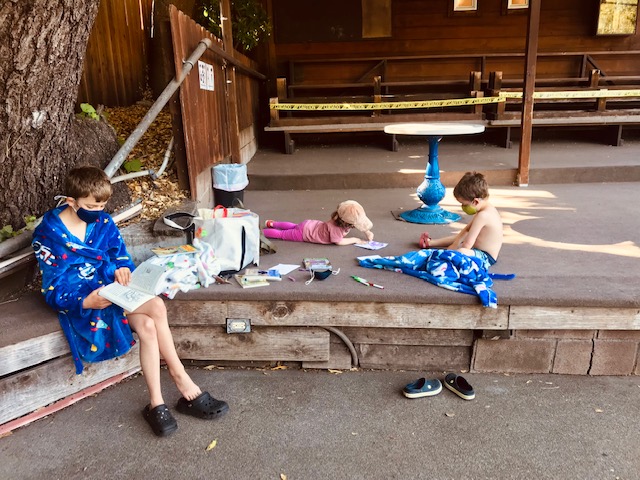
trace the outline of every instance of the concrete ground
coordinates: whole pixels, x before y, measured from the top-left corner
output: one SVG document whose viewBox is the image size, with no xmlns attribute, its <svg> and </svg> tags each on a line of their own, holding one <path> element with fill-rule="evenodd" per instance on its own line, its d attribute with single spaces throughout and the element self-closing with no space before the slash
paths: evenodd
<svg viewBox="0 0 640 480">
<path fill-rule="evenodd" d="M 148 398 L 141 374 L 16 431 L 0 440 L 0 478 L 7 479 L 232 479 L 268 480 L 327 479 L 638 479 L 640 431 L 637 421 L 640 378 L 540 375 L 463 374 L 476 390 L 476 400 L 464 401 L 445 389 L 437 396 L 410 400 L 400 395 L 403 386 L 421 376 L 443 378 L 443 372 L 434 373 L 395 371 L 350 371 L 338 374 L 325 371 L 277 370 L 267 367 L 254 369 L 191 370 L 194 379 L 214 395 L 229 402 L 231 411 L 222 419 L 205 421 L 175 413 L 180 429 L 168 438 L 155 438 L 139 413 Z M 163 371 L 166 401 L 173 406 L 179 395 Z M 215 448 L 206 451 L 215 440 Z"/>
</svg>

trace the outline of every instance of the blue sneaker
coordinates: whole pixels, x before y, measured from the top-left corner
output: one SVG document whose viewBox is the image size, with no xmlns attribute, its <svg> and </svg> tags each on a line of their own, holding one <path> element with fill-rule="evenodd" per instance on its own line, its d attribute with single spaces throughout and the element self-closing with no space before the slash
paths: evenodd
<svg viewBox="0 0 640 480">
<path fill-rule="evenodd" d="M 473 388 L 464 377 L 457 375 L 454 373 L 448 373 L 445 378 L 445 386 L 451 391 L 457 395 L 465 400 L 473 400 L 475 397 L 475 393 Z"/>
<path fill-rule="evenodd" d="M 403 394 L 408 398 L 418 398 L 436 395 L 442 391 L 442 383 L 437 379 L 426 380 L 425 378 L 421 378 L 407 385 L 403 389 Z"/>
</svg>

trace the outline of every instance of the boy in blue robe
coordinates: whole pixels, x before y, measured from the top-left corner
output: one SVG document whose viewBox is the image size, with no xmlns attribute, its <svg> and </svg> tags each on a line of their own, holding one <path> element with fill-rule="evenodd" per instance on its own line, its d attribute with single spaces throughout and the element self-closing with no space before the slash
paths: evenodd
<svg viewBox="0 0 640 480">
<path fill-rule="evenodd" d="M 123 285 L 127 285 L 135 268 L 118 229 L 104 208 L 112 193 L 110 179 L 101 169 L 90 165 L 71 169 L 65 183 L 66 203 L 46 213 L 34 232 L 32 244 L 42 272 L 42 291 L 48 304 L 58 312 L 59 321 L 68 341 L 78 374 L 82 374 L 83 362 L 95 362 L 115 358 L 128 352 L 135 343 L 132 332 L 136 332 L 140 341 L 140 363 L 150 395 L 150 402 L 141 412 L 157 436 L 165 436 L 177 430 L 177 423 L 163 400 L 160 377 L 160 356 L 165 361 L 171 376 L 182 396 L 175 407 L 180 412 L 207 419 L 217 418 L 228 410 L 226 402 L 215 399 L 198 387 L 189 376 L 177 354 L 168 322 L 165 304 L 161 298 L 156 297 L 129 313 L 98 294 L 101 288 L 115 281 Z"/>
</svg>

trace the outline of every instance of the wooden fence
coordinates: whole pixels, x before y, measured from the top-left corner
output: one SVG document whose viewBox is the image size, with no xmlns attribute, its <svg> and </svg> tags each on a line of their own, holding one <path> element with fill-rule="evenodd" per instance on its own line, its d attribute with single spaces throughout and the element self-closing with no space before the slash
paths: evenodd
<svg viewBox="0 0 640 480">
<path fill-rule="evenodd" d="M 254 154 L 257 149 L 256 138 L 259 102 L 258 94 L 259 80 L 265 78 L 255 70 L 255 63 L 235 51 L 230 59 L 223 49 L 222 42 L 172 5 L 169 9 L 176 75 L 180 74 L 184 59 L 188 58 L 203 38 L 211 39 L 212 45 L 202 56 L 180 88 L 180 109 L 172 107 L 174 135 L 177 141 L 184 138 L 184 152 L 192 199 L 204 206 L 211 206 L 213 202 L 212 176 L 211 167 L 219 163 L 246 163 Z M 198 73 L 199 68 L 204 68 L 204 76 Z M 209 69 L 209 80 L 205 73 Z"/>
<path fill-rule="evenodd" d="M 108 106 L 128 106 L 141 99 L 147 84 L 146 76 L 148 67 L 149 33 L 151 17 L 152 0 L 101 0 L 98 13 L 88 43 L 83 74 L 78 94 L 78 103 L 86 102 L 96 106 L 100 104 Z"/>
</svg>

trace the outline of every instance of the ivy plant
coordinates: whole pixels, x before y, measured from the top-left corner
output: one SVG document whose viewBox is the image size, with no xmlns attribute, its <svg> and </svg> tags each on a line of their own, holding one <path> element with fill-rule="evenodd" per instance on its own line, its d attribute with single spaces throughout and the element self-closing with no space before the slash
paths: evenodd
<svg viewBox="0 0 640 480">
<path fill-rule="evenodd" d="M 257 46 L 261 40 L 269 36 L 272 29 L 267 13 L 259 0 L 231 0 L 231 17 L 234 48 L 239 51 L 248 52 Z M 199 22 L 206 28 L 219 38 L 222 38 L 220 15 L 220 0 L 200 0 L 197 5 L 196 10 Z"/>
</svg>

